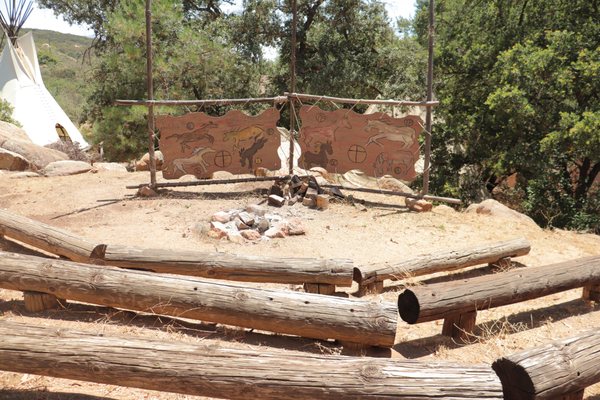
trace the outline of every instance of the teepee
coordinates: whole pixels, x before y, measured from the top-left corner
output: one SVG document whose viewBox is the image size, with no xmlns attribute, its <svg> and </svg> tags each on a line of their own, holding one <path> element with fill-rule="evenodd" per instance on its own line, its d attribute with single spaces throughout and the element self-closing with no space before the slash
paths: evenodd
<svg viewBox="0 0 600 400">
<path fill-rule="evenodd" d="M 26 4 L 26 0 L 14 1 L 5 2 L 8 19 L 0 12 L 0 23 L 8 40 L 0 56 L 0 97 L 10 103 L 14 107 L 13 118 L 20 123 L 32 142 L 42 146 L 58 141 L 77 142 L 81 148 L 88 145 L 79 131 L 46 88 L 42 79 L 35 44 L 31 32 L 17 38 L 20 29 L 32 10 L 32 3 Z"/>
</svg>

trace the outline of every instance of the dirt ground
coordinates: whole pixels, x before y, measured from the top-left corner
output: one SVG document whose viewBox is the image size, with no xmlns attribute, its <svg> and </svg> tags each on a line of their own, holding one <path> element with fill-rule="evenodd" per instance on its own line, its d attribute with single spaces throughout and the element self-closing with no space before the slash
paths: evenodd
<svg viewBox="0 0 600 400">
<path fill-rule="evenodd" d="M 407 211 L 399 198 L 374 194 L 353 193 L 354 197 L 366 200 L 366 212 L 348 203 L 332 203 L 328 210 L 318 211 L 298 205 L 274 210 L 281 215 L 302 217 L 307 228 L 307 235 L 244 244 L 212 239 L 201 232 L 216 211 L 240 208 L 263 199 L 260 189 L 265 189 L 269 184 L 238 184 L 175 189 L 167 195 L 151 199 L 133 198 L 134 191 L 124 186 L 148 182 L 148 173 L 99 172 L 67 177 L 14 179 L 10 173 L 0 174 L 0 207 L 106 243 L 178 249 L 188 249 L 286 257 L 351 258 L 358 265 L 386 262 L 423 253 L 521 237 L 527 238 L 532 245 L 531 253 L 515 260 L 528 266 L 543 265 L 600 253 L 600 236 L 557 230 L 546 230 L 517 220 L 454 211 L 446 206 L 434 208 L 433 212 L 421 214 Z M 457 342 L 441 335 L 441 321 L 410 326 L 399 319 L 396 341 L 391 357 L 395 359 L 441 360 L 466 364 L 491 362 L 499 357 L 600 326 L 600 304 L 582 301 L 580 289 L 478 313 L 476 333 L 469 343 Z M 144 338 L 193 342 L 212 342 L 219 345 L 275 351 L 339 354 L 344 350 L 336 343 L 256 333 L 241 329 L 153 316 L 81 304 L 71 304 L 68 309 L 34 314 L 25 311 L 21 293 L 0 289 L 0 319 L 24 321 L 30 324 L 99 331 L 109 334 L 128 335 Z M 200 399 L 195 397 L 0 371 L 0 399 L 102 400 L 115 399 Z M 386 293 L 366 297 L 394 302 L 404 282 L 386 282 Z M 600 383 L 585 390 L 585 398 L 600 400 Z M 461 274 L 491 273 L 479 268 Z M 288 285 L 268 285 L 288 290 L 297 289 Z M 11 244 L 0 242 L 0 247 L 10 251 Z"/>
</svg>

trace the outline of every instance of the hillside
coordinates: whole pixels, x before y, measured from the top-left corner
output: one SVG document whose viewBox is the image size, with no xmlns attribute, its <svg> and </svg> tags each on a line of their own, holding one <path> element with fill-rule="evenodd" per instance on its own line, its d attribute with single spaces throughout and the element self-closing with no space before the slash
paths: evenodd
<svg viewBox="0 0 600 400">
<path fill-rule="evenodd" d="M 86 99 L 86 85 L 91 69 L 93 58 L 89 52 L 85 54 L 86 58 L 84 63 L 84 54 L 93 42 L 91 38 L 45 30 L 29 29 L 23 29 L 22 34 L 32 30 L 38 53 L 38 57 L 42 71 L 42 75 L 47 88 L 75 124 L 79 124 Z"/>
</svg>

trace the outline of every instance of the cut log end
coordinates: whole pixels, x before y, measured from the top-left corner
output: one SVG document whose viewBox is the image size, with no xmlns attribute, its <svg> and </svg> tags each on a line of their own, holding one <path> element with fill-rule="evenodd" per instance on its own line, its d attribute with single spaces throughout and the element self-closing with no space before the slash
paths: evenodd
<svg viewBox="0 0 600 400">
<path fill-rule="evenodd" d="M 420 310 L 419 300 L 412 290 L 407 289 L 399 295 L 398 300 L 398 308 L 400 316 L 404 321 L 410 324 L 414 324 L 418 321 Z"/>
<path fill-rule="evenodd" d="M 501 358 L 492 363 L 492 368 L 496 373 L 500 379 L 503 389 L 504 398 L 514 400 L 533 400 L 535 397 L 535 387 L 525 368 L 518 364 L 507 358 Z"/>
<path fill-rule="evenodd" d="M 60 300 L 54 295 L 45 293 L 29 291 L 23 292 L 25 309 L 29 312 L 35 313 L 44 311 L 48 310 L 57 309 L 61 308 L 64 304 L 64 300 Z"/>
</svg>

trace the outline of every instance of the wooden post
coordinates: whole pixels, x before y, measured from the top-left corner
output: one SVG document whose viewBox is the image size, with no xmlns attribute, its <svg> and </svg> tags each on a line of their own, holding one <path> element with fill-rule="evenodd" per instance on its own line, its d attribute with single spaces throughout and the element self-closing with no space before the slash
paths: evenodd
<svg viewBox="0 0 600 400">
<path fill-rule="evenodd" d="M 600 285 L 588 285 L 583 287 L 583 294 L 582 298 L 589 301 L 600 302 Z"/>
<path fill-rule="evenodd" d="M 529 253 L 531 246 L 525 238 L 518 239 L 449 250 L 420 255 L 402 260 L 398 260 L 381 265 L 364 266 L 360 268 L 362 276 L 356 278 L 360 284 L 365 285 L 375 281 L 383 281 L 384 279 L 399 280 L 438 272 L 451 271 L 480 264 L 493 263 L 504 258 L 521 256 Z"/>
<path fill-rule="evenodd" d="M 154 100 L 153 79 L 153 57 L 152 34 L 152 0 L 146 0 L 146 7 L 145 11 L 146 21 L 146 41 L 147 63 L 147 96 L 150 101 Z M 151 188 L 156 189 L 156 162 L 154 150 L 155 133 L 154 106 L 151 102 L 148 106 L 148 147 L 150 166 Z"/>
<path fill-rule="evenodd" d="M 383 303 L 279 290 L 260 289 L 193 278 L 126 270 L 112 267 L 89 265 L 22 255 L 0 252 L 0 288 L 23 291 L 34 291 L 53 294 L 59 298 L 126 309 L 200 320 L 318 339 L 335 339 L 373 346 L 390 347 L 394 344 L 397 324 L 397 310 L 393 303 Z"/>
<path fill-rule="evenodd" d="M 516 303 L 600 282 L 600 256 L 594 256 L 545 266 L 523 268 L 495 274 L 457 281 L 415 287 L 406 290 L 399 295 L 398 302 L 399 313 L 402 319 L 411 324 L 443 319 L 451 315 L 470 313 L 476 310 L 482 310 Z"/>
<path fill-rule="evenodd" d="M 75 261 L 87 261 L 91 253 L 96 245 L 82 238 L 67 231 L 6 211 L 0 210 L 0 234 L 38 248 L 47 252 L 68 258 Z"/>
<path fill-rule="evenodd" d="M 312 283 L 304 283 L 304 288 L 305 292 L 309 293 L 313 293 L 325 295 L 331 295 L 335 294 L 336 290 L 336 289 L 335 285 L 326 284 Z"/>
<path fill-rule="evenodd" d="M 291 54 L 290 63 L 290 93 L 296 93 L 296 53 L 297 31 L 297 0 L 292 0 L 291 4 L 292 10 Z M 294 98 L 289 98 L 290 119 L 289 158 L 289 175 L 293 174 L 294 162 L 294 132 L 296 127 L 295 114 L 295 102 Z"/>
<path fill-rule="evenodd" d="M 506 400 L 561 399 L 582 399 L 584 389 L 600 381 L 600 336 L 597 328 L 574 337 L 549 343 L 540 347 L 528 350 L 496 360 L 492 366 L 502 382 L 504 395 Z"/>
<path fill-rule="evenodd" d="M 23 293 L 25 309 L 29 312 L 35 313 L 54 309 L 58 309 L 64 305 L 64 301 L 59 299 L 55 296 L 51 294 L 44 293 L 31 291 L 24 291 Z"/>
<path fill-rule="evenodd" d="M 434 47 L 435 25 L 434 0 L 429 0 L 428 12 L 429 16 L 428 21 L 428 59 L 427 82 L 427 102 L 431 102 L 433 99 L 433 69 Z M 422 194 L 426 196 L 429 192 L 431 158 L 431 142 L 432 120 L 432 109 L 429 105 L 426 110 L 425 141 L 425 151 L 423 175 L 423 185 Z"/>
<path fill-rule="evenodd" d="M 469 339 L 469 335 L 473 330 L 476 324 L 476 311 L 466 313 L 450 315 L 445 318 L 442 331 L 442 335 L 451 337 L 458 340 L 466 341 Z"/>
<path fill-rule="evenodd" d="M 485 365 L 467 366 L 439 362 L 403 361 L 378 358 L 308 355 L 296 355 L 273 349 L 237 349 L 207 344 L 170 342 L 38 326 L 0 319 L 0 370 L 56 377 L 213 398 L 224 398 L 236 400 L 254 399 L 271 400 L 280 399 L 301 400 L 324 399 L 348 400 L 353 399 L 376 399 L 380 400 L 441 398 L 464 399 L 502 399 L 502 386 L 490 367 Z"/>
</svg>

